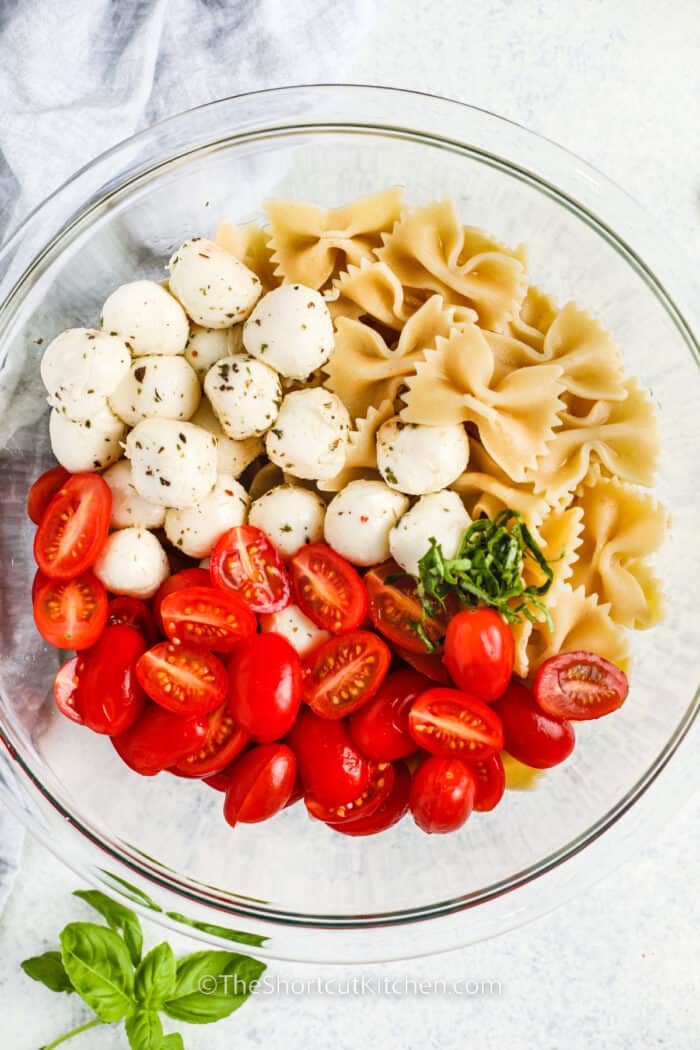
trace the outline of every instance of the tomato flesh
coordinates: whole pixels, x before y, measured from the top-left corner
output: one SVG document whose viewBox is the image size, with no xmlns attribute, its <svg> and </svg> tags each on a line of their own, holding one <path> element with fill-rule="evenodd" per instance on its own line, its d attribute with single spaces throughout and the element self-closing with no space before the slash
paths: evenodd
<svg viewBox="0 0 700 1050">
<path fill-rule="evenodd" d="M 349 563 L 325 544 L 317 543 L 302 547 L 291 560 L 290 569 L 296 602 L 308 618 L 322 629 L 335 633 L 352 631 L 361 625 L 367 615 L 367 594 L 361 577 Z"/>
<path fill-rule="evenodd" d="M 168 710 L 182 714 L 207 714 L 220 706 L 225 699 L 228 687 L 228 677 L 226 668 L 214 654 L 203 648 L 185 643 L 161 642 L 143 654 L 136 664 L 136 674 L 141 687 L 152 700 Z"/>
<path fill-rule="evenodd" d="M 232 528 L 223 534 L 217 542 L 211 554 L 210 573 L 214 585 L 223 589 L 232 589 L 253 612 L 270 614 L 279 611 L 289 604 L 291 592 L 290 581 L 279 554 L 263 531 L 250 525 Z"/>
<path fill-rule="evenodd" d="M 449 833 L 463 826 L 473 809 L 476 792 L 476 779 L 471 769 L 462 760 L 455 758 L 428 757 L 414 774 L 410 794 L 409 805 L 416 823 L 425 833 Z"/>
<path fill-rule="evenodd" d="M 44 577 L 38 584 L 33 603 L 34 619 L 39 632 L 47 643 L 58 648 L 66 648 L 80 651 L 93 645 L 101 635 L 105 627 L 108 613 L 108 601 L 104 587 L 91 572 L 86 572 L 72 580 L 60 580 Z"/>
<path fill-rule="evenodd" d="M 107 621 L 107 625 L 124 624 L 133 627 L 141 633 L 148 647 L 156 643 L 157 633 L 153 615 L 147 604 L 139 599 L 127 596 L 119 596 L 112 599 L 109 603 Z"/>
<path fill-rule="evenodd" d="M 161 634 L 166 634 L 161 615 L 161 608 L 163 600 L 169 595 L 184 589 L 194 587 L 211 587 L 212 583 L 208 572 L 204 569 L 197 567 L 182 570 L 168 577 L 161 585 L 152 600 L 152 610 L 158 628 Z"/>
<path fill-rule="evenodd" d="M 255 740 L 266 743 L 279 739 L 289 731 L 294 723 L 301 703 L 302 691 L 302 667 L 300 658 L 291 644 L 280 635 L 271 633 L 254 635 L 239 645 L 232 656 L 229 667 L 230 682 L 229 708 L 236 722 L 249 732 Z"/>
<path fill-rule="evenodd" d="M 78 672 L 77 702 L 84 724 L 96 733 L 114 736 L 126 731 L 138 718 L 146 703 L 146 696 L 138 682 L 135 669 L 137 661 L 145 649 L 144 639 L 136 629 L 125 625 L 108 626 L 95 645 L 83 654 Z"/>
<path fill-rule="evenodd" d="M 350 823 L 359 818 L 370 816 L 386 802 L 393 788 L 394 782 L 394 766 L 390 763 L 370 763 L 368 785 L 361 794 L 349 802 L 332 806 L 320 801 L 311 793 L 307 792 L 304 799 L 307 809 L 312 816 L 319 820 L 336 824 Z"/>
<path fill-rule="evenodd" d="M 310 653 L 303 663 L 303 691 L 304 699 L 316 714 L 328 719 L 338 719 L 355 711 L 368 701 L 379 689 L 389 669 L 391 661 L 391 654 L 386 644 L 375 634 L 365 631 L 357 631 L 331 638 Z"/>
<path fill-rule="evenodd" d="M 435 687 L 422 694 L 414 703 L 409 713 L 409 730 L 415 742 L 434 756 L 459 757 L 467 761 L 479 761 L 503 749 L 503 732 L 499 718 L 492 708 L 479 699 L 459 690 Z"/>
<path fill-rule="evenodd" d="M 352 742 L 345 722 L 321 719 L 308 708 L 302 708 L 293 727 L 286 738 L 296 756 L 298 773 L 305 792 L 312 795 L 321 803 L 330 806 L 348 803 L 360 796 L 368 786 L 370 769 L 368 761 L 361 755 Z"/>
<path fill-rule="evenodd" d="M 296 774 L 296 761 L 294 753 L 288 746 L 277 742 L 254 747 L 236 762 L 231 771 L 224 804 L 224 817 L 231 826 L 241 823 L 256 823 L 269 819 L 285 807 L 294 789 Z"/>
<path fill-rule="evenodd" d="M 176 765 L 197 752 L 207 738 L 208 722 L 206 716 L 197 715 L 181 717 L 154 704 L 148 704 L 132 726 L 124 732 L 112 738 L 113 746 L 125 764 L 140 775 L 151 776 Z"/>
<path fill-rule="evenodd" d="M 71 474 L 63 467 L 59 465 L 48 470 L 39 477 L 32 485 L 29 492 L 27 502 L 27 515 L 34 524 L 39 525 L 52 498 L 69 478 Z"/>
<path fill-rule="evenodd" d="M 365 813 L 350 821 L 333 822 L 327 821 L 327 825 L 334 830 L 343 834 L 351 836 L 366 836 L 383 832 L 401 820 L 408 810 L 411 785 L 411 776 L 405 763 L 397 763 L 394 769 L 394 780 L 392 790 L 386 799 L 371 813 Z"/>
<path fill-rule="evenodd" d="M 488 703 L 493 701 L 503 694 L 512 676 L 514 661 L 514 642 L 511 630 L 495 610 L 487 608 L 480 608 L 475 610 L 465 610 L 456 614 L 449 622 L 445 642 L 444 663 L 451 677 L 458 688 Z"/>
<path fill-rule="evenodd" d="M 80 657 L 73 657 L 60 668 L 55 677 L 53 689 L 56 705 L 61 713 L 72 721 L 78 724 L 83 724 L 83 717 L 77 703 L 77 691 L 80 667 L 82 661 Z"/>
<path fill-rule="evenodd" d="M 77 474 L 69 477 L 53 497 L 46 508 L 36 533 L 34 544 L 34 555 L 39 568 L 48 576 L 55 579 L 70 579 L 84 573 L 96 560 L 107 537 L 111 512 L 112 497 L 109 487 L 101 477 L 91 474 Z"/>
<path fill-rule="evenodd" d="M 207 716 L 207 732 L 196 751 L 175 764 L 174 769 L 181 776 L 206 779 L 223 774 L 237 757 L 243 752 L 249 741 L 249 734 L 234 721 L 226 700 L 221 706 Z"/>
<path fill-rule="evenodd" d="M 365 576 L 369 605 L 369 614 L 375 628 L 391 642 L 410 652 L 418 654 L 429 654 L 424 641 L 418 631 L 419 624 L 432 644 L 438 646 L 445 633 L 445 624 L 433 617 L 423 617 L 423 608 L 417 595 L 415 580 L 394 562 L 390 561 L 370 570 Z"/>
<path fill-rule="evenodd" d="M 476 763 L 468 763 L 476 779 L 476 790 L 474 802 L 474 810 L 484 812 L 493 810 L 502 799 L 505 789 L 505 772 L 502 759 L 498 753 Z"/>
<path fill-rule="evenodd" d="M 391 761 L 405 757 L 415 752 L 417 746 L 408 729 L 408 716 L 410 708 L 417 697 L 432 687 L 429 680 L 411 669 L 404 669 L 389 673 L 375 696 L 349 717 L 350 735 L 360 751 L 368 758 L 378 762 Z"/>
<path fill-rule="evenodd" d="M 223 592 L 211 587 L 193 586 L 167 595 L 162 602 L 160 610 L 166 634 L 170 639 L 202 646 L 215 652 L 227 653 L 232 651 L 240 642 L 254 634 L 257 626 L 255 616 L 233 592 Z"/>
<path fill-rule="evenodd" d="M 540 769 L 550 768 L 565 760 L 574 749 L 575 737 L 573 728 L 567 720 L 547 714 L 539 707 L 530 691 L 520 683 L 512 682 L 503 697 L 494 704 L 493 709 L 502 720 L 505 751 L 526 765 Z"/>
<path fill-rule="evenodd" d="M 560 654 L 545 661 L 539 668 L 533 684 L 534 697 L 540 708 L 547 714 L 571 720 L 586 720 L 599 718 L 616 710 L 624 703 L 628 693 L 628 680 L 623 671 L 609 661 L 591 652 L 576 651 Z"/>
</svg>

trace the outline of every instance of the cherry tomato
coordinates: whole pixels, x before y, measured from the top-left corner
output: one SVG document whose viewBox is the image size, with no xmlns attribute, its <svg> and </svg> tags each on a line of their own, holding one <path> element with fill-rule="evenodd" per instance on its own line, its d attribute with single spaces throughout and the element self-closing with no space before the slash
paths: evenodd
<svg viewBox="0 0 700 1050">
<path fill-rule="evenodd" d="M 136 665 L 136 674 L 141 687 L 152 700 L 167 709 L 180 714 L 206 714 L 220 707 L 226 696 L 228 688 L 228 677 L 226 668 L 214 654 L 203 648 L 185 643 L 161 642 L 143 654 Z"/>
<path fill-rule="evenodd" d="M 179 775 L 194 778 L 208 778 L 214 775 L 222 774 L 243 751 L 249 742 L 249 734 L 235 722 L 229 711 L 226 700 L 221 706 L 207 716 L 207 734 L 195 752 L 176 763 L 174 769 Z"/>
<path fill-rule="evenodd" d="M 304 789 L 298 774 L 292 792 L 286 804 L 285 808 L 289 808 L 304 798 Z"/>
<path fill-rule="evenodd" d="M 151 646 L 156 643 L 157 633 L 152 612 L 146 603 L 133 597 L 125 596 L 119 596 L 114 598 L 109 602 L 107 620 L 107 625 L 122 624 L 134 627 L 142 634 L 147 646 Z"/>
<path fill-rule="evenodd" d="M 154 704 L 148 704 L 134 724 L 124 732 L 112 738 L 112 742 L 117 752 L 127 766 L 141 775 L 152 776 L 178 764 L 201 748 L 208 734 L 207 716 L 197 715 L 181 717 Z"/>
<path fill-rule="evenodd" d="M 421 674 L 432 681 L 449 687 L 454 684 L 442 660 L 441 656 L 437 653 L 415 653 L 394 645 L 398 657 Z"/>
<path fill-rule="evenodd" d="M 495 610 L 488 608 L 480 608 L 472 611 L 464 610 L 453 616 L 448 625 L 445 643 L 444 664 L 457 687 L 489 704 L 503 694 L 512 676 L 514 661 L 514 644 L 512 631 Z"/>
<path fill-rule="evenodd" d="M 35 561 L 46 575 L 55 579 L 70 579 L 80 575 L 95 562 L 107 537 L 111 512 L 111 491 L 103 478 L 93 474 L 77 474 L 71 476 L 52 498 L 46 509 L 35 536 L 34 547 Z"/>
<path fill-rule="evenodd" d="M 29 492 L 27 502 L 27 515 L 34 524 L 39 525 L 52 498 L 64 484 L 70 476 L 69 472 L 63 467 L 59 465 L 48 470 L 39 477 L 32 485 Z"/>
<path fill-rule="evenodd" d="M 299 776 L 306 792 L 313 795 L 318 801 L 330 806 L 351 802 L 362 794 L 369 782 L 369 764 L 352 743 L 346 723 L 339 721 L 330 721 L 320 718 L 309 709 L 302 707 L 295 724 L 287 736 L 287 741 L 296 755 Z"/>
<path fill-rule="evenodd" d="M 166 596 L 161 605 L 161 615 L 167 636 L 179 642 L 188 642 L 217 652 L 230 653 L 240 642 L 254 634 L 257 626 L 255 616 L 237 595 L 210 587 L 194 586 L 179 590 Z"/>
<path fill-rule="evenodd" d="M 391 660 L 391 654 L 386 644 L 376 635 L 367 631 L 357 631 L 331 638 L 311 652 L 303 662 L 303 697 L 317 715 L 329 719 L 338 719 L 355 711 L 369 700 L 379 689 L 388 671 Z"/>
<path fill-rule="evenodd" d="M 409 805 L 416 824 L 426 833 L 449 833 L 463 826 L 473 809 L 476 792 L 476 778 L 471 769 L 460 758 L 428 757 L 413 775 L 409 801 Z"/>
<path fill-rule="evenodd" d="M 433 617 L 423 618 L 423 609 L 416 592 L 415 580 L 394 562 L 390 561 L 370 570 L 364 577 L 369 600 L 369 615 L 376 629 L 394 644 L 416 654 L 427 654 L 425 643 L 417 632 L 419 622 L 432 643 L 438 646 L 445 632 L 445 624 Z"/>
<path fill-rule="evenodd" d="M 628 681 L 623 671 L 607 660 L 591 652 L 577 651 L 557 655 L 544 662 L 538 670 L 533 686 L 535 700 L 544 712 L 551 715 L 572 720 L 583 720 L 596 719 L 617 709 L 624 703 L 628 693 Z"/>
<path fill-rule="evenodd" d="M 115 736 L 127 730 L 138 718 L 146 703 L 146 696 L 138 682 L 135 670 L 137 660 L 145 650 L 145 641 L 138 631 L 126 625 L 114 625 L 107 628 L 94 646 L 82 655 L 78 673 L 77 704 L 85 725 L 96 733 Z"/>
<path fill-rule="evenodd" d="M 83 724 L 83 716 L 77 704 L 77 693 L 79 665 L 83 661 L 78 657 L 73 657 L 60 668 L 55 677 L 53 689 L 56 704 L 61 713 L 71 720 L 79 724 Z"/>
<path fill-rule="evenodd" d="M 369 814 L 363 814 L 351 821 L 332 822 L 326 821 L 327 826 L 340 833 L 351 836 L 366 836 L 383 832 L 401 820 L 408 810 L 411 785 L 411 775 L 407 767 L 402 761 L 394 765 L 394 783 L 390 794 L 380 806 L 373 812 Z"/>
<path fill-rule="evenodd" d="M 35 601 L 39 588 L 50 579 L 39 569 L 37 569 L 33 579 L 31 594 L 32 604 Z"/>
<path fill-rule="evenodd" d="M 370 816 L 386 802 L 393 788 L 394 782 L 394 766 L 390 763 L 370 763 L 368 785 L 362 793 L 349 802 L 331 806 L 318 800 L 312 793 L 305 792 L 305 804 L 310 814 L 317 819 L 325 822 L 340 823 L 349 823 L 361 817 Z"/>
<path fill-rule="evenodd" d="M 350 735 L 357 747 L 367 758 L 377 761 L 391 761 L 405 757 L 415 752 L 417 746 L 408 729 L 408 713 L 415 699 L 431 687 L 430 680 L 409 668 L 389 673 L 376 694 L 349 718 Z"/>
<path fill-rule="evenodd" d="M 255 635 L 240 644 L 232 656 L 229 666 L 230 683 L 229 708 L 236 722 L 249 732 L 254 739 L 265 743 L 280 739 L 290 730 L 297 716 L 302 697 L 302 667 L 300 658 L 291 644 L 281 635 L 272 633 Z"/>
<path fill-rule="evenodd" d="M 108 609 L 107 595 L 103 586 L 91 572 L 86 572 L 72 580 L 57 580 L 46 577 L 40 583 L 36 591 L 33 604 L 34 619 L 39 632 L 47 643 L 58 648 L 67 648 L 79 651 L 92 646 L 103 632 L 106 624 Z"/>
<path fill-rule="evenodd" d="M 253 748 L 240 758 L 232 768 L 224 804 L 224 817 L 232 827 L 239 823 L 257 823 L 270 818 L 286 806 L 294 788 L 296 773 L 296 757 L 289 747 L 280 743 L 268 743 Z"/>
<path fill-rule="evenodd" d="M 164 599 L 169 595 L 184 589 L 194 587 L 211 587 L 212 583 L 208 571 L 202 568 L 196 567 L 179 571 L 168 577 L 161 585 L 152 600 L 153 613 L 158 628 L 162 635 L 166 634 L 161 615 L 161 606 Z"/>
<path fill-rule="evenodd" d="M 538 769 L 549 768 L 565 760 L 573 750 L 575 742 L 574 729 L 568 721 L 545 713 L 537 704 L 531 692 L 521 684 L 512 682 L 501 699 L 494 704 L 493 709 L 502 721 L 506 751 L 521 762 Z"/>
<path fill-rule="evenodd" d="M 220 771 L 209 776 L 201 778 L 203 783 L 215 790 L 225 794 L 228 787 L 233 766 L 231 765 Z M 183 775 L 176 765 L 172 770 L 181 776 Z"/>
<path fill-rule="evenodd" d="M 210 574 L 214 585 L 223 589 L 233 589 L 251 610 L 257 613 L 274 613 L 289 605 L 291 590 L 290 581 L 278 552 L 261 529 L 248 525 L 231 528 L 221 536 L 211 553 Z"/>
<path fill-rule="evenodd" d="M 317 543 L 302 547 L 290 562 L 290 570 L 297 604 L 308 617 L 318 626 L 333 633 L 348 632 L 360 626 L 367 615 L 367 594 L 362 579 L 357 572 L 347 561 L 325 544 Z"/>
<path fill-rule="evenodd" d="M 490 811 L 494 809 L 503 796 L 505 789 L 505 772 L 503 762 L 498 753 L 475 763 L 468 763 L 476 779 L 476 793 L 473 808 L 477 811 Z"/>
<path fill-rule="evenodd" d="M 421 695 L 414 703 L 409 713 L 409 730 L 417 744 L 433 755 L 449 757 L 460 757 L 467 761 L 478 761 L 500 751 L 503 747 L 503 733 L 500 720 L 491 707 L 479 699 L 459 690 L 435 687 Z"/>
</svg>

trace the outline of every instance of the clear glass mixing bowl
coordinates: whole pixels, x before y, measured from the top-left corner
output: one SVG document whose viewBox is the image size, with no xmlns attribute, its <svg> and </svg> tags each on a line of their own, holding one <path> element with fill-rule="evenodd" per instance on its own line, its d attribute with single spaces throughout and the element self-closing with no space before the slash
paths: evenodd
<svg viewBox="0 0 700 1050">
<path fill-rule="evenodd" d="M 683 259 L 649 217 L 622 192 L 573 155 L 495 116 L 444 99 L 370 87 L 324 86 L 276 90 L 220 101 L 164 122 L 98 158 L 43 204 L 10 239 L 0 257 L 0 499 L 0 717 L 6 745 L 0 758 L 1 796 L 41 841 L 85 880 L 152 910 L 161 920 L 215 944 L 240 941 L 271 957 L 321 961 L 380 960 L 444 950 L 493 935 L 547 910 L 627 856 L 671 812 L 699 779 L 689 733 L 697 708 L 699 546 L 696 542 L 700 385 L 693 334 L 694 294 Z M 658 491 L 674 513 L 674 531 L 659 560 L 669 599 L 664 625 L 636 638 L 631 696 L 616 716 L 580 727 L 574 758 L 543 777 L 532 792 L 511 792 L 494 814 L 476 815 L 459 835 L 425 837 L 408 820 L 376 839 L 345 839 L 310 821 L 299 805 L 267 824 L 229 830 L 221 817 L 221 797 L 204 786 L 168 776 L 142 780 L 121 766 L 108 741 L 88 734 L 56 715 L 49 688 L 59 656 L 41 643 L 31 619 L 32 529 L 23 512 L 28 485 L 50 462 L 45 401 L 39 377 L 40 342 L 73 325 L 97 323 L 101 303 L 113 287 L 138 275 L 162 278 L 165 259 L 187 236 L 210 233 L 221 216 L 240 222 L 261 218 L 264 198 L 289 196 L 334 205 L 397 183 L 414 202 L 451 195 L 466 221 L 529 247 L 533 279 L 563 301 L 572 297 L 601 318 L 621 347 L 628 367 L 652 389 L 661 417 L 664 450 Z"/>
</svg>

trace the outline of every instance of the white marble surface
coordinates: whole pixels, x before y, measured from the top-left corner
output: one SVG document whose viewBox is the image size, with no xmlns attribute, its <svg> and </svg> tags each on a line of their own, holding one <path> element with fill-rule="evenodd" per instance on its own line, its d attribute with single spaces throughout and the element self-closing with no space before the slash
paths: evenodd
<svg viewBox="0 0 700 1050">
<path fill-rule="evenodd" d="M 697 842 L 700 799 L 694 798 L 642 854 L 575 901 L 527 927 L 465 951 L 423 961 L 368 968 L 366 974 L 414 979 L 463 977 L 501 982 L 501 994 L 478 998 L 349 996 L 330 999 L 317 996 L 261 996 L 227 1021 L 209 1028 L 184 1028 L 188 1050 L 242 1050 L 255 1046 L 360 1048 L 368 1045 L 430 1048 L 477 1047 L 481 1050 L 561 1050 L 604 1046 L 609 1050 L 656 1046 L 689 1049 L 699 1046 L 700 1008 L 695 985 L 700 897 L 700 860 Z M 452 96 L 504 114 L 570 147 L 614 178 L 664 220 L 696 264 L 700 254 L 699 178 L 700 125 L 694 116 L 700 83 L 700 11 L 690 0 L 667 4 L 649 0 L 642 11 L 634 0 L 482 0 L 443 0 L 438 4 L 384 0 L 374 35 L 337 73 L 337 79 L 398 85 Z M 85 1017 L 79 1004 L 34 986 L 19 970 L 20 959 L 50 946 L 63 923 L 81 916 L 81 906 L 69 896 L 77 881 L 34 841 L 26 844 L 21 873 L 0 923 L 0 1002 L 4 1005 L 1 1045 L 9 1050 L 35 1050 Z M 124 1050 L 127 1040 L 113 1029 L 101 1029 L 67 1045 L 86 1050 Z M 281 978 L 324 976 L 329 968 L 272 965 Z M 149 943 L 161 939 L 158 927 L 147 925 Z"/>
</svg>

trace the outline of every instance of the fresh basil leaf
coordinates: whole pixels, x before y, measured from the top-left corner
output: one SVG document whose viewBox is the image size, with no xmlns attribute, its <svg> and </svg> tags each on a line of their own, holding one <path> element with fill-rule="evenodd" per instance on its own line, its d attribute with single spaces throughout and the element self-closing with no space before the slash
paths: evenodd
<svg viewBox="0 0 700 1050">
<path fill-rule="evenodd" d="M 137 966 L 140 960 L 143 946 L 143 935 L 140 921 L 134 912 L 97 890 L 78 890 L 73 894 L 83 900 L 103 916 L 112 930 L 122 935 L 129 951 L 133 964 Z"/>
<path fill-rule="evenodd" d="M 48 951 L 42 955 L 30 958 L 21 963 L 21 967 L 30 978 L 43 984 L 54 992 L 65 992 L 70 994 L 75 991 L 67 974 L 59 951 Z"/>
<path fill-rule="evenodd" d="M 169 911 L 165 913 L 169 918 L 205 933 L 224 939 L 256 947 L 262 946 L 270 938 L 266 936 L 253 934 L 242 931 L 237 931 L 230 928 L 191 919 L 181 913 Z"/>
<path fill-rule="evenodd" d="M 134 983 L 134 990 L 135 998 L 146 1007 L 150 1009 L 160 1009 L 164 1001 L 168 999 L 176 990 L 176 962 L 172 949 L 169 944 L 164 942 L 154 948 L 146 955 L 136 971 Z"/>
<path fill-rule="evenodd" d="M 164 1037 L 159 1050 L 185 1050 L 183 1039 L 180 1033 L 172 1033 Z"/>
<path fill-rule="evenodd" d="M 74 988 L 101 1020 L 109 1023 L 119 1020 L 125 1016 L 133 1005 L 133 967 L 127 948 L 119 936 L 110 929 L 91 923 L 71 923 L 65 927 L 60 936 L 63 965 Z"/>
<path fill-rule="evenodd" d="M 137 1009 L 126 1018 L 125 1027 L 131 1050 L 162 1050 L 163 1042 L 163 1033 L 162 1024 L 158 1013 L 152 1010 Z"/>
<path fill-rule="evenodd" d="M 246 1001 L 266 967 L 262 962 L 240 954 L 221 951 L 202 951 L 183 958 L 177 963 L 177 982 L 174 995 L 164 1003 L 163 1010 L 171 1018 L 193 1024 L 204 1024 L 213 1022 L 228 1016 Z"/>
</svg>

